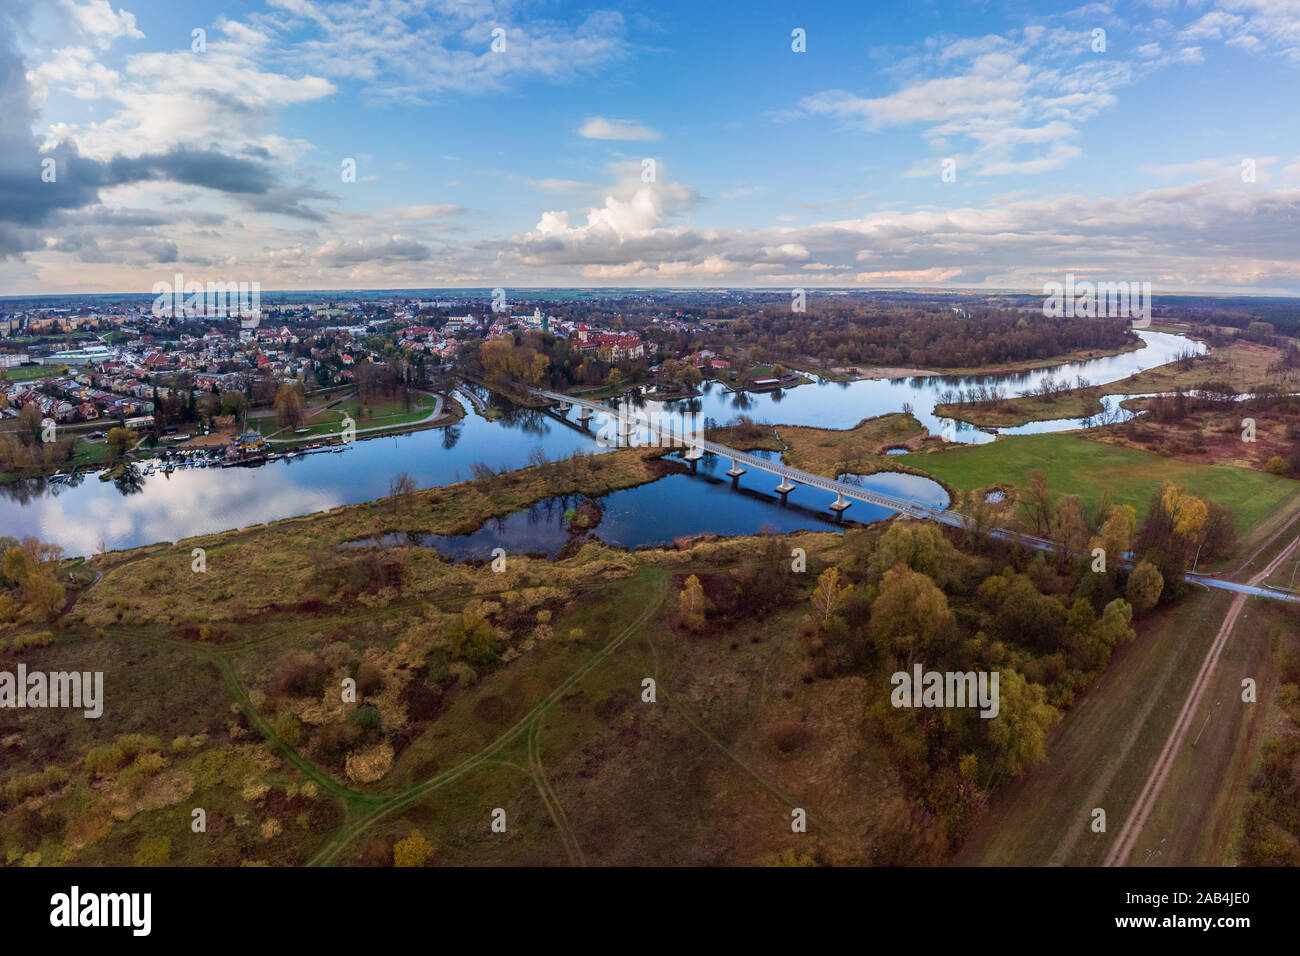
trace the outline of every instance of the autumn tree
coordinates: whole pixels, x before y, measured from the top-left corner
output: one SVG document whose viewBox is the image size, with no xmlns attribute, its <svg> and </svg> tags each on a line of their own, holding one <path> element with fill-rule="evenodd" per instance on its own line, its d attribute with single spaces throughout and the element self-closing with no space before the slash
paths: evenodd
<svg viewBox="0 0 1300 956">
<path fill-rule="evenodd" d="M 866 562 L 870 580 L 877 581 L 890 569 L 902 564 L 939 582 L 945 581 L 952 558 L 952 548 L 936 523 L 894 522 L 890 524 Z"/>
<path fill-rule="evenodd" d="M 1174 533 L 1189 543 L 1198 540 L 1208 517 L 1208 507 L 1205 501 L 1172 484 L 1166 484 L 1161 491 L 1161 500 L 1166 514 L 1170 517 Z"/>
<path fill-rule="evenodd" d="M 1159 600 L 1164 586 L 1164 579 L 1159 569 L 1149 561 L 1144 560 L 1139 562 L 1129 577 L 1126 589 L 1126 596 L 1135 613 L 1140 615 L 1155 606 Z"/>
<path fill-rule="evenodd" d="M 705 628 L 709 603 L 704 593 L 701 583 L 696 575 L 692 574 L 687 578 L 679 595 L 678 604 L 678 618 L 680 626 L 693 633 L 698 633 Z"/>
<path fill-rule="evenodd" d="M 1074 555 L 1083 550 L 1089 536 L 1089 531 L 1085 514 L 1081 499 L 1076 495 L 1065 495 L 1058 501 L 1051 519 L 1051 537 L 1060 545 L 1062 562 L 1066 563 Z"/>
<path fill-rule="evenodd" d="M 285 382 L 280 387 L 276 394 L 274 401 L 278 425 L 283 428 L 295 429 L 301 426 L 304 419 L 304 399 L 300 388 L 294 383 Z"/>
<path fill-rule="evenodd" d="M 0 558 L 0 584 L 4 589 L 0 594 L 0 624 L 25 619 L 37 621 L 52 618 L 64 607 L 66 590 L 56 577 L 62 554 L 61 548 L 30 538 L 24 539 L 21 544 L 13 543 L 13 539 L 6 537 L 3 554 Z"/>
<path fill-rule="evenodd" d="M 460 619 L 449 629 L 448 638 L 456 654 L 476 667 L 483 667 L 496 663 L 500 653 L 500 642 L 496 629 L 477 606 L 467 605 L 462 612 Z"/>
<path fill-rule="evenodd" d="M 130 447 L 135 443 L 136 435 L 132 430 L 121 427 L 115 427 L 108 432 L 106 441 L 114 459 L 119 460 L 123 458 Z"/>
<path fill-rule="evenodd" d="M 1166 483 L 1153 497 L 1146 519 L 1135 541 L 1135 550 L 1139 556 L 1148 560 L 1161 572 L 1166 592 L 1179 592 L 1184 586 L 1182 576 L 1203 546 L 1210 531 L 1215 532 L 1216 546 L 1228 547 L 1235 544 L 1235 534 L 1221 509 L 1171 483 Z M 1212 513 L 1216 521 L 1211 524 Z"/>
<path fill-rule="evenodd" d="M 1091 542 L 1091 549 L 1100 548 L 1105 552 L 1107 572 L 1113 574 L 1123 556 L 1131 550 L 1137 526 L 1135 509 L 1127 505 L 1111 506 L 1098 533 Z"/>
<path fill-rule="evenodd" d="M 20 409 L 18 420 L 18 434 L 25 445 L 38 445 L 42 439 L 42 417 L 40 409 L 35 402 L 29 402 Z"/>
<path fill-rule="evenodd" d="M 871 609 L 869 631 L 878 650 L 884 658 L 902 662 L 919 659 L 918 655 L 944 651 L 955 632 L 953 616 L 946 597 L 930 578 L 900 564 L 886 572 L 879 586 L 879 591 Z"/>
<path fill-rule="evenodd" d="M 973 490 L 961 495 L 961 511 L 962 525 L 967 546 L 977 553 L 982 551 L 994 524 L 994 504 L 989 502 L 987 491 Z"/>
<path fill-rule="evenodd" d="M 1020 510 L 1023 519 L 1032 524 L 1037 534 L 1042 534 L 1049 526 L 1052 516 L 1051 497 L 1045 472 L 1041 469 L 1030 470 L 1020 502 Z"/>
<path fill-rule="evenodd" d="M 818 582 L 810 598 L 812 620 L 820 628 L 825 629 L 841 608 L 845 599 L 852 589 L 852 585 L 839 586 L 839 569 L 833 566 L 825 569 L 819 577 Z"/>
<path fill-rule="evenodd" d="M 1040 685 L 1029 682 L 1014 669 L 1004 668 L 999 671 L 999 711 L 996 718 L 981 721 L 980 726 L 985 731 L 990 752 L 985 760 L 996 776 L 1015 777 L 1040 762 L 1044 758 L 1047 734 L 1060 718 L 1060 712 L 1046 702 L 1045 689 Z"/>
<path fill-rule="evenodd" d="M 221 414 L 232 416 L 237 419 L 241 418 L 247 410 L 247 399 L 243 392 L 237 391 L 227 391 L 221 395 Z"/>
<path fill-rule="evenodd" d="M 1037 647 L 1051 652 L 1057 649 L 1064 634 L 1067 611 L 1058 599 L 1041 593 L 1028 575 L 1013 574 L 994 599 L 998 602 L 995 618 L 998 633 L 1006 640 Z M 980 586 L 982 594 L 990 582 Z"/>
<path fill-rule="evenodd" d="M 413 829 L 410 835 L 404 839 L 396 842 L 393 847 L 394 867 L 419 867 L 424 865 L 433 852 L 433 847 L 419 830 Z"/>
</svg>

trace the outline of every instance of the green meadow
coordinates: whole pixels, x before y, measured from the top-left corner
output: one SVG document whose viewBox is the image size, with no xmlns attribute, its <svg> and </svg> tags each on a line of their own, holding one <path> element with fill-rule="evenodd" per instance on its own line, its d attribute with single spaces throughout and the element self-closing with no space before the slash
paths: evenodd
<svg viewBox="0 0 1300 956">
<path fill-rule="evenodd" d="M 1202 465 L 1134 449 L 1095 442 L 1069 433 L 1005 437 L 988 444 L 900 456 L 901 461 L 966 491 L 1005 481 L 1023 488 L 1032 469 L 1043 469 L 1053 495 L 1076 494 L 1091 508 L 1107 493 L 1114 503 L 1132 505 L 1143 518 L 1153 495 L 1166 482 L 1173 481 L 1231 511 L 1236 516 L 1238 531 L 1243 539 L 1280 512 L 1290 512 L 1300 505 L 1300 484 L 1291 479 L 1228 466 Z"/>
</svg>

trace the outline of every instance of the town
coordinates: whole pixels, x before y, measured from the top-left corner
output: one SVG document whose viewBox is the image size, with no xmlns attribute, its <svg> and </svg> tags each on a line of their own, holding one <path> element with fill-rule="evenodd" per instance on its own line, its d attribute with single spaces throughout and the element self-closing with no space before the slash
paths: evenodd
<svg viewBox="0 0 1300 956">
<path fill-rule="evenodd" d="M 807 382 L 797 372 L 690 344 L 719 326 L 701 319 L 689 302 L 649 300 L 627 314 L 615 307 L 587 319 L 567 305 L 555 314 L 538 302 L 505 309 L 488 296 L 425 299 L 379 295 L 372 297 L 271 305 L 251 315 L 178 317 L 151 312 L 147 298 L 81 305 L 16 307 L 6 302 L 0 328 L 0 465 L 12 475 L 61 474 L 80 465 L 104 464 L 106 455 L 93 453 L 114 426 L 130 430 L 150 447 L 204 436 L 203 446 L 221 445 L 192 464 L 243 463 L 277 457 L 263 440 L 293 424 L 276 442 L 311 449 L 318 442 L 292 438 L 302 417 L 276 415 L 277 397 L 287 384 L 304 396 L 373 388 L 376 378 L 399 376 L 402 391 L 438 388 L 450 370 L 486 372 L 480 360 L 498 344 L 522 342 L 524 336 L 562 347 L 577 360 L 577 382 L 612 392 L 634 384 L 662 397 L 689 395 L 707 376 L 758 391 Z M 65 440 L 25 460 L 11 437 L 25 432 L 52 424 Z M 326 439 L 336 445 L 344 432 L 337 428 Z"/>
</svg>

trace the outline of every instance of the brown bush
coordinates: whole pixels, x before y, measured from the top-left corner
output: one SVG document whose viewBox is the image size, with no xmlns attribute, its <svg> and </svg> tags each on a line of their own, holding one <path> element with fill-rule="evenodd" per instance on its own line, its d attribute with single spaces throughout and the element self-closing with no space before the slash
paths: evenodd
<svg viewBox="0 0 1300 956">
<path fill-rule="evenodd" d="M 801 749 L 807 745 L 811 739 L 811 732 L 806 724 L 793 720 L 787 720 L 775 724 L 769 732 L 769 737 L 773 743 L 782 754 L 789 754 Z"/>
</svg>

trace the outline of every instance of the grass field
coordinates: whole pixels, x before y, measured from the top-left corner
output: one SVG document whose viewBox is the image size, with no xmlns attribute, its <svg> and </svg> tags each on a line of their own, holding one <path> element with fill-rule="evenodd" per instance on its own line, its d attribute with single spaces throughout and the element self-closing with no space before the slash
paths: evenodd
<svg viewBox="0 0 1300 956">
<path fill-rule="evenodd" d="M 1129 448 L 1107 445 L 1069 434 L 1010 436 L 985 445 L 959 447 L 939 452 L 899 456 L 900 461 L 967 491 L 1003 482 L 1023 487 L 1031 470 L 1043 469 L 1053 495 L 1078 494 L 1091 508 L 1107 493 L 1115 504 L 1131 504 L 1142 518 L 1153 495 L 1165 481 L 1175 482 L 1214 501 L 1235 514 L 1239 536 L 1245 540 L 1279 510 L 1291 511 L 1300 506 L 1300 483 L 1286 478 L 1223 466 L 1200 465 Z"/>
<path fill-rule="evenodd" d="M 371 428 L 398 427 L 420 422 L 427 418 L 436 401 L 433 396 L 422 393 L 413 393 L 409 412 L 399 400 L 368 404 L 363 411 L 358 400 L 355 396 L 319 412 L 308 423 L 309 432 L 297 438 L 336 434 L 341 431 L 344 414 L 352 418 L 358 431 Z M 289 437 L 292 433 L 284 429 L 273 432 L 277 438 Z"/>
<path fill-rule="evenodd" d="M 397 424 L 421 420 L 434 406 L 434 397 L 423 393 L 412 393 L 410 410 L 406 409 L 400 400 L 368 403 L 363 409 L 355 396 L 346 400 L 332 409 L 349 415 L 357 421 L 359 427 L 369 427 L 374 425 Z"/>
<path fill-rule="evenodd" d="M 1101 413 L 1103 409 L 1099 396 L 1105 392 L 1099 388 L 1072 391 L 1049 400 L 1041 396 L 1029 396 L 1010 398 L 998 402 L 980 403 L 940 403 L 933 408 L 936 415 L 953 418 L 981 427 L 994 428 L 1017 427 L 1032 421 L 1087 417 Z"/>
<path fill-rule="evenodd" d="M 35 365 L 4 369 L 0 381 L 22 382 L 36 380 L 47 376 L 56 377 L 66 373 L 67 366 Z"/>
<path fill-rule="evenodd" d="M 105 440 L 93 443 L 77 438 L 74 454 L 70 462 L 64 466 L 63 471 L 73 466 L 99 465 L 108 462 L 112 456 L 111 448 Z"/>
</svg>

